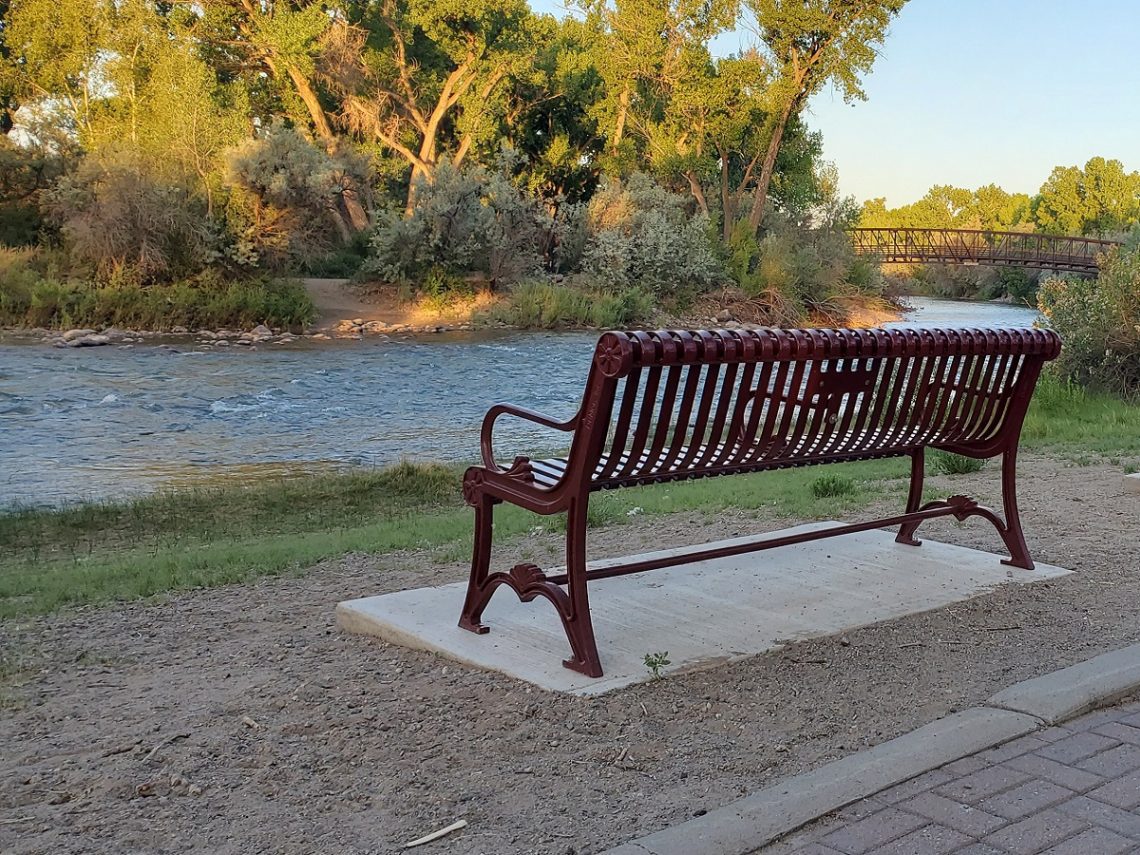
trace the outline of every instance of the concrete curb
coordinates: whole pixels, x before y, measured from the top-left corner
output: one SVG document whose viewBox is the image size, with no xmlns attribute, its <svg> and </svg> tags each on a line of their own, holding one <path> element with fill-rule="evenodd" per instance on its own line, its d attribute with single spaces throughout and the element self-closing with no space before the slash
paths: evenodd
<svg viewBox="0 0 1140 855">
<path fill-rule="evenodd" d="M 1016 684 L 990 697 L 986 702 L 987 706 L 1024 713 L 1039 718 L 1047 725 L 1052 725 L 1116 701 L 1135 691 L 1140 684 L 1140 645 L 1133 646 L 1104 654 L 1067 668 Z"/>
<path fill-rule="evenodd" d="M 955 713 L 897 738 L 785 780 L 701 816 L 610 849 L 603 855 L 746 855 L 828 813 L 935 768 L 1116 701 L 1140 689 L 1140 644 L 1101 655 L 1053 673 L 1018 683 L 987 699 L 987 705 Z"/>
</svg>

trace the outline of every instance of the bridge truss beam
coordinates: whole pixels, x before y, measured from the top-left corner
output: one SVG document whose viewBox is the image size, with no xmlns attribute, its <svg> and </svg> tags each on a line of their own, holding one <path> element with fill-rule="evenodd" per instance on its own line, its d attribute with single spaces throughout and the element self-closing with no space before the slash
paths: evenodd
<svg viewBox="0 0 1140 855">
<path fill-rule="evenodd" d="M 936 263 L 1027 267 L 1093 275 L 1098 271 L 1100 255 L 1120 242 L 1092 238 L 1012 232 L 955 229 L 857 228 L 850 231 L 857 254 L 875 256 L 882 263 Z"/>
</svg>

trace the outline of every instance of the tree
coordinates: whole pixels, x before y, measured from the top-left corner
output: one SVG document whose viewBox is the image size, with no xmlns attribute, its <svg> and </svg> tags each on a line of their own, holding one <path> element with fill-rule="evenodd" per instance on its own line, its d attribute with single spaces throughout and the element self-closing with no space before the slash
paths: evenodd
<svg viewBox="0 0 1140 855">
<path fill-rule="evenodd" d="M 536 40 L 536 53 L 531 74 L 514 74 L 502 91 L 505 103 L 501 112 L 499 134 L 521 158 L 521 180 L 526 187 L 554 206 L 562 201 L 579 202 L 589 197 L 597 186 L 604 143 L 592 111 L 604 94 L 603 78 L 594 62 L 592 30 L 574 18 L 559 20 L 543 15 L 534 22 L 533 32 Z M 480 158 L 489 162 L 496 152 L 488 151 Z"/>
<path fill-rule="evenodd" d="M 12 56 L 7 37 L 7 23 L 10 7 L 10 0 L 0 0 L 0 134 L 8 135 L 14 126 L 14 116 L 20 104 L 17 92 L 16 67 L 12 61 Z"/>
<path fill-rule="evenodd" d="M 7 11 L 3 31 L 5 49 L 8 54 L 6 75 L 0 82 L 7 92 L 7 100 L 54 102 L 59 105 L 61 117 L 81 139 L 89 131 L 92 112 L 107 94 L 101 73 L 102 53 L 113 31 L 117 12 L 114 4 L 108 0 L 12 0 Z"/>
<path fill-rule="evenodd" d="M 1041 188 L 1033 203 L 1033 217 L 1041 231 L 1059 234 L 1103 234 L 1123 231 L 1140 220 L 1140 173 L 1125 173 L 1120 161 L 1094 157 L 1088 161 L 1083 169 L 1076 166 L 1056 167 Z"/>
<path fill-rule="evenodd" d="M 800 114 L 810 98 L 827 83 L 834 83 L 848 100 L 865 98 L 859 78 L 871 69 L 890 20 L 901 10 L 907 0 L 745 0 L 756 18 L 761 38 L 776 74 L 769 91 L 770 101 L 766 126 L 768 142 L 756 182 L 749 223 L 754 232 L 758 230 L 763 217 L 772 177 L 786 130 L 792 118 Z"/>
<path fill-rule="evenodd" d="M 496 94 L 510 76 L 531 67 L 534 47 L 528 28 L 533 20 L 525 0 L 383 0 L 361 9 L 357 20 L 329 32 L 337 40 L 326 53 L 323 77 L 341 99 L 341 120 L 351 131 L 373 139 L 401 158 L 410 169 L 406 209 L 411 212 L 418 179 L 430 181 L 444 156 L 459 166 L 481 134 L 495 127 Z"/>
<path fill-rule="evenodd" d="M 711 37 L 733 26 L 737 9 L 737 0 L 582 0 L 579 5 L 587 12 L 587 22 L 597 35 L 595 63 L 606 83 L 605 95 L 595 108 L 595 115 L 607 138 L 607 150 L 613 160 L 625 163 L 615 171 L 625 174 L 637 165 L 636 146 L 625 146 L 630 128 L 639 124 L 643 139 L 650 131 L 650 125 L 661 122 L 671 95 L 708 62 L 707 43 Z"/>
</svg>

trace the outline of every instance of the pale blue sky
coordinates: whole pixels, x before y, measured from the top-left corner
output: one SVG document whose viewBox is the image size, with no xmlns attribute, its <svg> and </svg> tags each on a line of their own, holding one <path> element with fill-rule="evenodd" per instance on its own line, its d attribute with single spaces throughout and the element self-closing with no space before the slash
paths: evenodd
<svg viewBox="0 0 1140 855">
<path fill-rule="evenodd" d="M 1081 165 L 1094 155 L 1120 159 L 1128 170 L 1140 169 L 1140 0 L 911 0 L 894 22 L 872 74 L 866 80 L 867 101 L 849 105 L 829 90 L 816 95 L 809 107 L 808 124 L 824 133 L 825 158 L 838 165 L 842 191 L 861 200 L 884 195 L 892 206 L 914 201 L 935 183 L 973 188 L 992 181 L 1011 191 L 1035 192 L 1055 165 Z M 733 52 L 749 35 L 729 34 L 716 42 L 719 53 Z M 531 0 L 535 10 L 564 14 L 560 0 Z"/>
</svg>

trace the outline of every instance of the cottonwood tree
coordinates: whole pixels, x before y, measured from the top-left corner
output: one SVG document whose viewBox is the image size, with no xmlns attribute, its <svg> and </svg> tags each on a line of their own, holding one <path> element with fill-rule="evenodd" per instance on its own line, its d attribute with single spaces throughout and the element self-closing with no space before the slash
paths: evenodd
<svg viewBox="0 0 1140 855">
<path fill-rule="evenodd" d="M 92 113 L 109 93 L 102 70 L 104 59 L 103 50 L 113 32 L 117 11 L 111 0 L 11 0 L 4 19 L 3 34 L 6 53 L 5 74 L 0 80 L 0 87 L 6 90 L 9 105 L 15 100 L 50 105 L 67 128 L 81 137 L 89 132 Z"/>
<path fill-rule="evenodd" d="M 1094 157 L 1088 161 L 1083 169 L 1076 166 L 1056 167 L 1041 188 L 1033 203 L 1033 215 L 1041 231 L 1059 234 L 1107 234 L 1125 230 L 1140 220 L 1140 172 L 1126 173 L 1120 161 Z"/>
<path fill-rule="evenodd" d="M 331 30 L 322 75 L 340 99 L 340 119 L 350 131 L 373 140 L 402 159 L 410 171 L 406 208 L 412 211 L 418 181 L 431 181 L 443 157 L 459 166 L 479 138 L 495 128 L 496 95 L 511 74 L 525 70 L 532 65 L 533 42 L 527 29 L 532 17 L 525 0 L 380 0 L 358 10 L 351 23 Z"/>
<path fill-rule="evenodd" d="M 694 72 L 708 58 L 707 43 L 715 35 L 732 27 L 736 17 L 738 0 L 581 0 L 579 5 L 586 13 L 587 24 L 596 33 L 595 64 L 605 80 L 605 92 L 592 111 L 607 138 L 607 150 L 613 160 L 624 162 L 625 168 L 618 164 L 617 172 L 628 171 L 639 158 L 637 145 L 626 145 L 631 129 L 639 131 L 644 139 L 666 119 L 664 115 L 671 97 L 691 79 Z"/>
<path fill-rule="evenodd" d="M 759 35 L 773 68 L 766 127 L 767 145 L 756 180 L 749 223 L 754 232 L 758 230 L 764 214 L 773 175 L 784 136 L 791 120 L 802 112 L 811 96 L 829 83 L 834 84 L 847 100 L 866 98 L 859 78 L 871 69 L 890 21 L 905 4 L 907 0 L 745 0 L 755 19 Z"/>
</svg>

